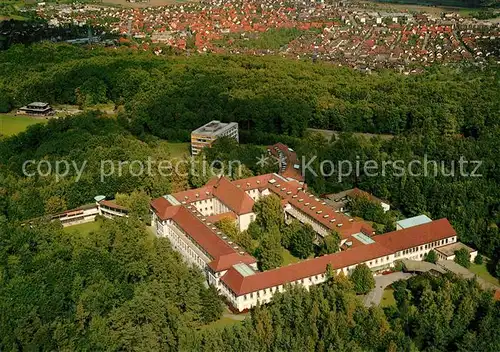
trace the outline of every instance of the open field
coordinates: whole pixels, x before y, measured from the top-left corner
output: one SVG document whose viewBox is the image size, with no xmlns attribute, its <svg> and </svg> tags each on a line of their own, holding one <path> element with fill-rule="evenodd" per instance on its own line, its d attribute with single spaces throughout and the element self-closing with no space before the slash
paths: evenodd
<svg viewBox="0 0 500 352">
<path fill-rule="evenodd" d="M 27 116 L 16 116 L 12 114 L 0 114 L 0 135 L 7 136 L 14 135 L 23 131 L 29 126 L 34 124 L 41 123 L 46 123 L 47 119 L 29 117 Z"/>
<path fill-rule="evenodd" d="M 93 231 L 95 231 L 99 229 L 101 225 L 101 221 L 92 221 L 94 222 L 90 222 L 76 225 L 70 226 L 64 228 L 64 232 L 65 232 L 69 234 L 73 233 L 78 232 L 84 235 L 87 235 Z"/>
<path fill-rule="evenodd" d="M 491 275 L 488 271 L 486 267 L 486 260 L 484 260 L 483 264 L 479 265 L 474 263 L 471 263 L 469 270 L 486 281 L 494 285 L 499 286 L 500 286 L 499 280 Z"/>
<path fill-rule="evenodd" d="M 458 12 L 469 9 L 462 7 L 458 6 L 458 3 L 451 1 L 447 2 L 446 4 L 438 5 L 427 4 L 426 1 L 406 0 L 407 1 L 402 0 L 394 2 L 387 0 L 377 1 L 379 0 L 373 0 L 371 1 L 363 1 L 363 3 L 371 5 L 379 9 L 392 10 L 402 11 L 417 12 L 424 12 L 429 13 L 434 15 L 438 15 L 444 12 Z"/>
</svg>

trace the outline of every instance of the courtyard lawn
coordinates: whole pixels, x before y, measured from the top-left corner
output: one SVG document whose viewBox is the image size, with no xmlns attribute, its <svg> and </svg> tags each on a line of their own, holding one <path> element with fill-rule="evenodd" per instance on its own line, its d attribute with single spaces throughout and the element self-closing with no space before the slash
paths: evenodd
<svg viewBox="0 0 500 352">
<path fill-rule="evenodd" d="M 11 136 L 19 133 L 27 129 L 28 126 L 39 123 L 46 123 L 47 121 L 46 119 L 34 118 L 26 116 L 16 116 L 12 114 L 0 114 L 0 136 Z"/>
<path fill-rule="evenodd" d="M 491 275 L 488 271 L 486 267 L 487 261 L 486 263 L 486 258 L 484 258 L 483 264 L 479 265 L 474 263 L 471 263 L 469 270 L 486 281 L 497 286 L 500 286 L 500 284 L 499 280 Z"/>
<path fill-rule="evenodd" d="M 383 293 L 383 295 L 380 303 L 380 307 L 384 307 L 395 306 L 396 304 L 393 293 L 394 293 L 393 289 L 391 288 L 386 288 Z"/>
<path fill-rule="evenodd" d="M 101 226 L 102 222 L 100 221 L 92 221 L 94 222 L 90 222 L 76 225 L 70 226 L 64 228 L 64 232 L 71 234 L 77 232 L 78 232 L 84 235 L 88 235 L 90 232 L 98 230 Z"/>
<path fill-rule="evenodd" d="M 299 262 L 301 259 L 294 256 L 290 253 L 290 251 L 285 248 L 282 248 L 283 262 L 283 266 Z"/>
</svg>

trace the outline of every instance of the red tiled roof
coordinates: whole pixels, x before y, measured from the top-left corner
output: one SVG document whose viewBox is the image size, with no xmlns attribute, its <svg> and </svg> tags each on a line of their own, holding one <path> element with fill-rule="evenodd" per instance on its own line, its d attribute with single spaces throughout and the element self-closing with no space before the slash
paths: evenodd
<svg viewBox="0 0 500 352">
<path fill-rule="evenodd" d="M 243 190 L 239 188 L 230 181 L 225 177 L 221 177 L 216 184 L 213 185 L 213 194 L 224 204 L 230 209 L 239 215 L 244 214 L 251 213 L 254 203 L 253 199 Z"/>
<path fill-rule="evenodd" d="M 256 262 L 255 258 L 247 254 L 239 254 L 236 250 L 220 237 L 200 219 L 195 214 L 199 214 L 193 207 L 191 211 L 183 205 L 172 205 L 169 201 L 162 197 L 152 200 L 151 205 L 158 217 L 163 220 L 170 219 L 176 223 L 181 228 L 213 259 L 208 265 L 216 272 L 225 270 L 238 263 L 242 263 L 251 264 Z M 236 215 L 232 212 L 222 213 L 205 219 L 207 223 L 214 223 L 216 217 L 222 218 L 228 216 L 235 219 Z"/>
<path fill-rule="evenodd" d="M 209 216 L 205 217 L 207 221 L 211 223 L 215 223 L 225 218 L 228 218 L 233 220 L 237 220 L 237 217 L 235 213 L 231 211 L 223 213 Z"/>
<path fill-rule="evenodd" d="M 184 202 L 189 203 L 202 200 L 209 199 L 213 197 L 212 190 L 211 186 L 206 185 L 200 188 L 178 192 L 171 195 L 180 202 Z"/>
<path fill-rule="evenodd" d="M 178 211 L 173 215 L 172 220 L 180 227 L 202 248 L 214 259 L 224 255 L 235 253 L 235 250 L 227 243 L 216 234 L 199 219 L 183 206 L 178 206 Z"/>
<path fill-rule="evenodd" d="M 432 222 L 374 237 L 375 243 L 357 246 L 344 251 L 308 260 L 295 264 L 244 277 L 232 267 L 221 279 L 235 294 L 240 295 L 296 281 L 305 278 L 324 273 L 326 269 L 327 264 L 331 264 L 333 269 L 340 269 L 386 256 L 401 250 L 411 248 L 425 243 L 429 243 L 456 235 L 455 231 L 446 219 L 441 219 Z"/>
<path fill-rule="evenodd" d="M 497 289 L 494 294 L 494 298 L 496 301 L 500 301 L 500 289 Z"/>
<path fill-rule="evenodd" d="M 337 231 L 341 236 L 342 238 L 346 238 L 355 233 L 362 232 L 368 235 L 372 235 L 373 231 L 374 231 L 370 224 L 360 221 L 350 221 L 350 218 L 343 214 L 344 213 L 337 212 L 331 207 L 318 200 L 317 202 L 316 197 L 302 191 L 301 191 L 297 193 L 297 197 L 289 199 L 289 203 L 296 208 L 315 219 L 328 229 Z M 342 223 L 342 226 L 337 226 Z"/>
<path fill-rule="evenodd" d="M 289 146 L 279 142 L 269 147 L 268 146 L 268 150 L 273 157 L 281 159 L 279 154 L 276 149 L 280 150 L 285 158 L 286 164 L 285 170 L 281 171 L 281 164 L 279 165 L 280 169 L 280 174 L 286 178 L 291 178 L 302 182 L 304 181 L 304 177 L 299 169 L 295 169 L 294 165 L 299 163 L 298 162 L 297 156 L 295 152 L 290 150 Z"/>
<path fill-rule="evenodd" d="M 445 217 L 431 222 L 416 226 L 411 227 L 404 229 L 373 237 L 374 240 L 394 252 L 418 246 L 440 240 L 449 237 L 456 236 L 456 232 L 449 222 Z"/>
<path fill-rule="evenodd" d="M 213 196 L 217 198 L 230 209 L 238 215 L 245 214 L 252 212 L 254 202 L 251 197 L 247 195 L 245 191 L 239 188 L 224 176 L 219 178 L 216 177 L 211 179 L 206 185 L 200 188 L 179 192 L 172 195 L 180 202 L 190 203 L 202 200 L 211 199 Z"/>
<path fill-rule="evenodd" d="M 331 264 L 333 269 L 340 269 L 381 257 L 391 254 L 389 250 L 377 243 L 373 243 L 353 249 L 308 260 L 271 270 L 244 277 L 238 273 L 236 269 L 232 268 L 220 279 L 237 295 L 241 295 L 267 288 L 285 284 L 316 275 L 325 273 L 327 265 Z"/>
<path fill-rule="evenodd" d="M 271 173 L 270 174 L 266 174 L 247 178 L 233 181 L 232 183 L 235 185 L 240 187 L 240 189 L 245 190 L 257 189 L 262 188 L 266 188 L 270 185 L 268 185 L 269 180 L 274 179 L 275 175 Z"/>
<path fill-rule="evenodd" d="M 168 200 L 163 197 L 159 197 L 161 198 L 154 199 L 151 203 L 152 208 L 154 209 L 157 215 L 161 220 L 165 220 L 172 217 L 178 210 L 180 206 L 173 206 Z"/>
<path fill-rule="evenodd" d="M 125 207 L 119 205 L 112 201 L 107 200 L 103 200 L 98 203 L 107 207 L 122 210 L 127 211 L 129 210 Z"/>
<path fill-rule="evenodd" d="M 234 252 L 234 253 L 223 255 L 215 259 L 208 264 L 213 271 L 217 272 L 230 269 L 234 265 L 239 263 L 252 264 L 256 263 L 256 259 L 248 254 L 242 254 Z"/>
</svg>

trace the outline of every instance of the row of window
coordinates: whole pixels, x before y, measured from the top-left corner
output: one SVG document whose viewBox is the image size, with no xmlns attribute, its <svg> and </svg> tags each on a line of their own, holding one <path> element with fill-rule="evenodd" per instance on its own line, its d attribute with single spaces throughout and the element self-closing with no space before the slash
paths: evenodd
<svg viewBox="0 0 500 352">
<path fill-rule="evenodd" d="M 174 227 L 174 228 L 181 232 L 187 239 L 203 253 L 206 257 L 211 258 L 211 256 L 188 234 L 183 230 L 174 222 L 172 223 Z"/>
<path fill-rule="evenodd" d="M 247 294 L 244 295 L 244 300 L 256 298 L 260 298 L 270 293 L 272 294 L 278 291 L 282 292 L 283 290 L 283 285 L 279 285 L 274 287 L 268 288 Z M 326 274 L 319 274 L 314 276 L 302 279 L 295 281 L 296 284 L 314 284 L 314 282 L 324 278 Z"/>
<path fill-rule="evenodd" d="M 385 259 L 385 261 L 383 257 L 382 258 L 378 258 L 373 261 L 369 261 L 368 264 L 369 267 L 371 267 L 373 263 L 376 267 L 377 264 L 382 264 L 385 262 L 383 261 L 388 262 L 389 262 L 389 256 L 386 256 Z"/>
<path fill-rule="evenodd" d="M 448 238 L 445 239 L 437 241 L 417 247 L 415 247 L 398 252 L 397 251 L 395 255 L 396 259 L 397 257 L 413 253 L 420 251 L 426 250 L 445 245 L 449 243 L 454 243 L 453 238 L 448 239 Z"/>
<path fill-rule="evenodd" d="M 203 267 L 204 263 L 202 259 L 191 249 L 189 245 L 184 242 L 172 229 L 168 229 L 171 231 L 169 231 L 170 237 L 174 244 L 177 243 L 177 247 L 183 249 L 184 249 L 184 253 L 185 253 L 201 267 Z"/>
<path fill-rule="evenodd" d="M 299 214 L 299 215 L 295 217 L 302 222 L 306 222 L 308 223 L 315 228 L 316 232 L 317 232 L 323 235 L 323 234 L 327 234 L 329 232 L 328 228 L 321 224 L 315 219 L 308 214 L 305 213 L 299 209 L 294 207 L 291 208 L 296 211 L 295 212 Z"/>
</svg>

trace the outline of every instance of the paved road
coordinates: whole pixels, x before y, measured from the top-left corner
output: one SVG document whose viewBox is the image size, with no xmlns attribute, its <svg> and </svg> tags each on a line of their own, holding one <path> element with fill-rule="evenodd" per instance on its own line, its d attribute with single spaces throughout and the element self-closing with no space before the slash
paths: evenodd
<svg viewBox="0 0 500 352">
<path fill-rule="evenodd" d="M 377 306 L 380 304 L 383 294 L 383 292 L 386 287 L 399 280 L 405 280 L 411 277 L 413 275 L 409 273 L 396 272 L 386 275 L 380 275 L 375 277 L 375 288 L 371 291 L 365 296 L 363 301 L 365 306 L 368 307 L 373 305 Z"/>
</svg>

